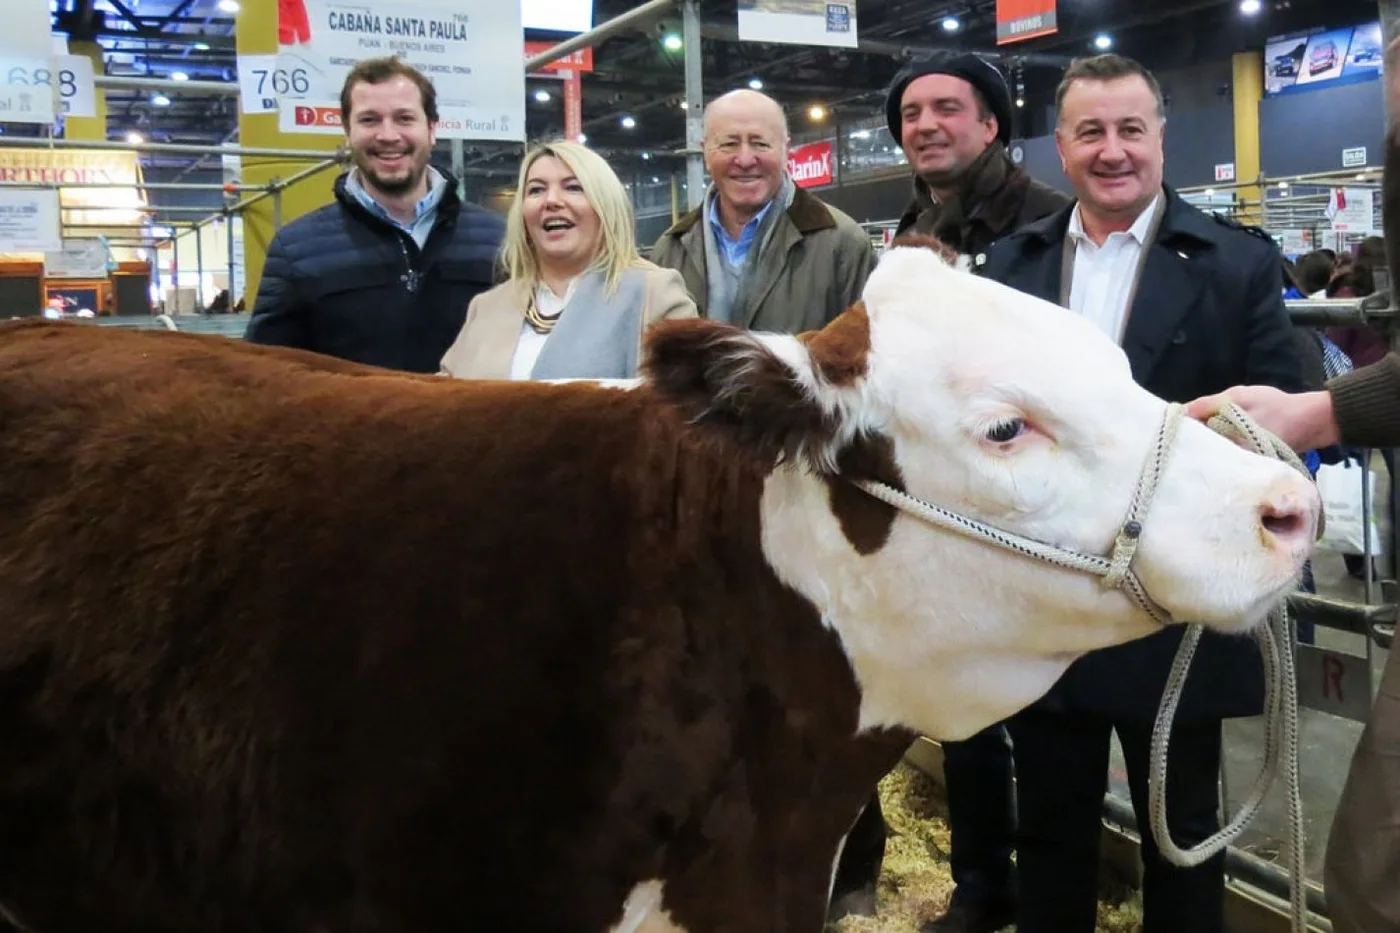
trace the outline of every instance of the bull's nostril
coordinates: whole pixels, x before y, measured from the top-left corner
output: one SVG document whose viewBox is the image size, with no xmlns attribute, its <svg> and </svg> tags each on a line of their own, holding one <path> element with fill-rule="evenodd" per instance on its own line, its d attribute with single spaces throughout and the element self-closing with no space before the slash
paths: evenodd
<svg viewBox="0 0 1400 933">
<path fill-rule="evenodd" d="M 1302 533 L 1304 524 L 1304 518 L 1300 513 L 1294 512 L 1268 514 L 1262 515 L 1262 523 L 1266 531 L 1278 537 L 1290 537 Z"/>
</svg>

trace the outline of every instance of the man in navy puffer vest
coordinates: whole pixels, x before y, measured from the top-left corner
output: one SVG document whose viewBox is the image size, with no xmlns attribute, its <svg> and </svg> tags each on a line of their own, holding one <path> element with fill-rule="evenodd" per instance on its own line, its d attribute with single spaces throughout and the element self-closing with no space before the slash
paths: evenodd
<svg viewBox="0 0 1400 933">
<path fill-rule="evenodd" d="M 353 361 L 413 372 L 437 372 L 440 359 L 460 331 L 470 300 L 493 285 L 494 264 L 504 229 L 503 219 L 484 209 L 460 202 L 455 181 L 429 165 L 438 114 L 433 84 L 417 70 L 392 57 L 358 61 L 342 87 L 340 110 L 354 167 L 335 182 L 335 201 L 284 226 L 271 242 L 246 338 L 250 342 L 300 348 Z"/>
</svg>

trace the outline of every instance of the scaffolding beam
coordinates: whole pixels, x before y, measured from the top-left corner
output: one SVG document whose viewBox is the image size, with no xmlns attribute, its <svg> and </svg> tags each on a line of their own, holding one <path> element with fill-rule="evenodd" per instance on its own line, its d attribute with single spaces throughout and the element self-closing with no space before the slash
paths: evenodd
<svg viewBox="0 0 1400 933">
<path fill-rule="evenodd" d="M 227 185 L 216 183 L 142 182 L 133 184 L 84 182 L 72 183 L 0 181 L 0 188 L 81 189 L 102 189 L 106 190 L 121 189 L 150 190 L 256 191 L 264 190 L 264 186 L 256 185 Z"/>
<path fill-rule="evenodd" d="M 132 143 L 120 141 L 96 140 L 91 141 L 29 137 L 6 137 L 2 145 L 6 148 L 57 149 L 89 149 L 145 153 L 185 154 L 194 156 L 231 155 L 243 157 L 308 161 L 322 160 L 326 157 L 326 150 L 309 150 L 243 147 L 222 147 L 212 150 L 209 145 L 169 143 Z"/>
<path fill-rule="evenodd" d="M 239 88 L 236 82 L 226 82 L 203 80 L 191 80 L 181 81 L 133 76 L 99 75 L 94 77 L 94 87 L 107 90 L 132 90 L 150 92 L 179 92 L 203 95 L 232 96 L 236 97 L 239 93 Z"/>
<path fill-rule="evenodd" d="M 978 56 L 988 59 L 1060 68 L 1066 68 L 1071 62 L 1074 56 L 1029 52 L 1007 52 L 983 49 L 970 49 L 955 43 L 944 45 L 913 43 L 894 40 L 859 37 L 855 49 L 843 48 L 832 50 L 845 52 L 854 51 L 866 54 L 891 57 L 899 61 L 946 51 L 975 51 Z M 704 38 L 730 43 L 740 42 L 737 24 L 709 21 L 702 24 L 701 33 Z"/>
</svg>

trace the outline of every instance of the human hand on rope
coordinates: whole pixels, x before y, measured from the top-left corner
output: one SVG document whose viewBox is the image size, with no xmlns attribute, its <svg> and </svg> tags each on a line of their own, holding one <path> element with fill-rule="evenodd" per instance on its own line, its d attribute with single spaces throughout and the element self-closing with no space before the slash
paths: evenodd
<svg viewBox="0 0 1400 933">
<path fill-rule="evenodd" d="M 1234 403 L 1263 428 L 1274 434 L 1295 450 L 1306 451 L 1339 444 L 1339 429 L 1334 417 L 1331 396 L 1325 391 L 1292 394 L 1267 386 L 1239 386 L 1217 394 L 1197 399 L 1186 406 L 1186 415 L 1204 422 L 1217 413 L 1228 403 Z"/>
</svg>

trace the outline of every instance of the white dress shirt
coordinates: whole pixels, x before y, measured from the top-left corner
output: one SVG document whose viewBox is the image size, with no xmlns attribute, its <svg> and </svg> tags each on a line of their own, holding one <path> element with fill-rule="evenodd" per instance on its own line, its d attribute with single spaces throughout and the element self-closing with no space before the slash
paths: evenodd
<svg viewBox="0 0 1400 933">
<path fill-rule="evenodd" d="M 509 378 L 513 380 L 529 380 L 534 367 L 550 335 L 537 332 L 528 322 L 524 321 L 510 367 Z M 558 296 L 542 280 L 537 287 L 535 297 L 536 306 L 541 316 L 549 317 L 561 314 L 573 294 L 577 276 L 570 280 L 563 297 Z"/>
<path fill-rule="evenodd" d="M 1129 310 L 1129 304 L 1143 248 L 1162 200 L 1160 193 L 1137 218 L 1127 232 L 1111 232 L 1100 247 L 1085 234 L 1078 204 L 1072 213 L 1067 232 L 1075 247 L 1070 296 L 1070 309 L 1091 321 L 1116 342 L 1121 343 Z"/>
</svg>

